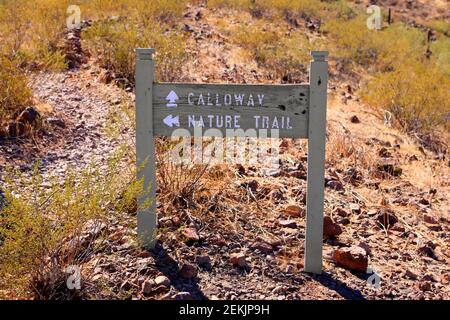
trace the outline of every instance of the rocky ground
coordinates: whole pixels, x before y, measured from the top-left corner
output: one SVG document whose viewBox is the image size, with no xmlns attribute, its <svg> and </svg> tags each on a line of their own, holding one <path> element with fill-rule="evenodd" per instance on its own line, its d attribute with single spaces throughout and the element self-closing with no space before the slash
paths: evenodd
<svg viewBox="0 0 450 320">
<path fill-rule="evenodd" d="M 109 231 L 109 245 L 93 255 L 82 273 L 90 276 L 86 290 L 91 297 L 106 298 L 163 299 L 444 299 L 450 298 L 449 283 L 449 195 L 450 188 L 448 159 L 423 149 L 413 139 L 394 129 L 368 109 L 362 107 L 350 84 L 332 80 L 328 117 L 324 249 L 324 273 L 319 276 L 302 273 L 305 231 L 306 147 L 305 142 L 286 139 L 281 141 L 280 170 L 268 171 L 257 166 L 241 165 L 212 167 L 203 176 L 194 197 L 184 204 L 166 201 L 161 191 L 158 200 L 159 227 L 158 244 L 154 251 L 142 251 L 132 240 L 135 230 L 117 223 Z M 0 142 L 0 170 L 11 164 L 28 175 L 35 160 L 41 159 L 40 169 L 44 176 L 43 188 L 53 176 L 63 178 L 68 168 L 80 169 L 92 163 L 101 168 L 117 147 L 125 143 L 133 155 L 134 133 L 131 126 L 110 127 L 121 107 L 133 104 L 134 95 L 105 80 L 105 71 L 98 68 L 93 60 L 86 60 L 79 69 L 56 74 L 35 74 L 30 81 L 38 104 L 37 108 L 47 120 L 34 142 L 17 139 Z M 273 83 L 268 71 L 261 69 L 246 56 L 239 54 L 239 49 L 226 42 L 215 26 L 217 14 L 203 8 L 188 8 L 185 17 L 185 32 L 191 35 L 190 52 L 191 58 L 185 67 L 186 78 L 199 82 Z"/>
</svg>

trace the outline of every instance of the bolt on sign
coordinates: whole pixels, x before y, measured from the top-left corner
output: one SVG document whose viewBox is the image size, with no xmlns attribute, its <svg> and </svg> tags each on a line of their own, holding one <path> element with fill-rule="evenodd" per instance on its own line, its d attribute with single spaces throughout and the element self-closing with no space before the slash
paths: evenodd
<svg viewBox="0 0 450 320">
<path fill-rule="evenodd" d="M 203 136 L 216 136 L 219 130 L 224 137 L 241 136 L 247 132 L 255 132 L 258 138 L 299 138 L 308 140 L 307 202 L 305 255 L 305 272 L 321 273 L 322 267 L 325 142 L 328 70 L 327 51 L 313 51 L 310 67 L 310 82 L 306 84 L 268 85 L 204 84 L 178 83 L 159 83 L 155 81 L 155 63 L 153 59 L 154 49 L 136 49 L 136 131 L 137 159 L 138 179 L 144 178 L 144 187 L 152 190 L 140 199 L 141 203 L 151 199 L 152 205 L 138 212 L 138 235 L 144 247 L 149 248 L 154 247 L 157 223 L 156 208 L 156 169 L 154 136 L 194 136 L 200 126 Z"/>
</svg>

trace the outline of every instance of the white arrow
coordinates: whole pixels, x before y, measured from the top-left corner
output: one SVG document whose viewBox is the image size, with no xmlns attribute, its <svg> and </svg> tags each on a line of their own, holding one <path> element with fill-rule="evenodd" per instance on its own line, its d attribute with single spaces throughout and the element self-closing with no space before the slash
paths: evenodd
<svg viewBox="0 0 450 320">
<path fill-rule="evenodd" d="M 168 107 L 177 107 L 176 101 L 180 98 L 178 96 L 175 91 L 170 91 L 170 92 L 166 98 L 166 100 L 169 102 L 165 105 Z"/>
<path fill-rule="evenodd" d="M 173 117 L 173 115 L 169 114 L 165 119 L 164 117 L 163 121 L 167 126 L 172 127 L 174 125 L 178 127 L 180 126 L 179 120 L 179 116 Z"/>
</svg>

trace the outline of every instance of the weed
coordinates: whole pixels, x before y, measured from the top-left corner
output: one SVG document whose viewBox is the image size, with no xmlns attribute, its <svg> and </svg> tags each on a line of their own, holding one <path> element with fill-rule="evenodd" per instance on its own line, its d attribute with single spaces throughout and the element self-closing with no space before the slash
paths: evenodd
<svg viewBox="0 0 450 320">
<path fill-rule="evenodd" d="M 64 181 L 53 180 L 49 189 L 42 186 L 42 177 L 37 163 L 31 179 L 26 179 L 17 172 L 9 170 L 5 178 L 6 184 L 5 192 L 8 205 L 4 209 L 0 218 L 0 233 L 2 240 L 0 247 L 0 279 L 1 287 L 18 297 L 24 297 L 31 293 L 41 299 L 59 299 L 71 297 L 74 293 L 66 288 L 67 266 L 82 266 L 92 253 L 102 249 L 104 244 L 102 234 L 108 231 L 107 226 L 114 221 L 120 221 L 131 208 L 136 208 L 136 198 L 144 193 L 142 181 L 134 180 L 135 172 L 129 164 L 125 157 L 125 148 L 109 160 L 108 168 L 102 173 L 93 165 L 78 174 L 69 171 Z M 21 188 L 25 184 L 28 188 Z"/>
</svg>

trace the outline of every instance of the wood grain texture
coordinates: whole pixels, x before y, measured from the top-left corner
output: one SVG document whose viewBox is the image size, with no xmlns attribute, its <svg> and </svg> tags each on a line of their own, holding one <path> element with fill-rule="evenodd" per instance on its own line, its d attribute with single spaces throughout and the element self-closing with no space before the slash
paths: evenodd
<svg viewBox="0 0 450 320">
<path fill-rule="evenodd" d="M 174 130 L 180 128 L 186 128 L 193 135 L 193 126 L 189 124 L 189 116 L 195 115 L 196 122 L 202 114 L 205 125 L 204 130 L 209 129 L 212 123 L 212 128 L 218 128 L 225 137 L 227 127 L 225 120 L 233 119 L 229 123 L 232 129 L 236 129 L 234 120 L 236 115 L 239 127 L 244 130 L 253 129 L 268 129 L 268 136 L 270 137 L 270 129 L 279 128 L 279 137 L 300 138 L 307 138 L 308 132 L 309 85 L 257 85 L 211 84 L 155 83 L 153 90 L 153 106 L 154 134 L 161 136 L 171 136 Z M 168 107 L 167 104 L 171 102 L 167 98 L 171 91 L 175 92 L 179 98 L 173 102 L 177 107 Z M 171 127 L 163 122 L 168 117 L 172 118 L 179 117 L 179 128 L 175 124 Z M 224 123 L 219 129 L 217 125 L 221 123 L 220 118 Z"/>
</svg>

